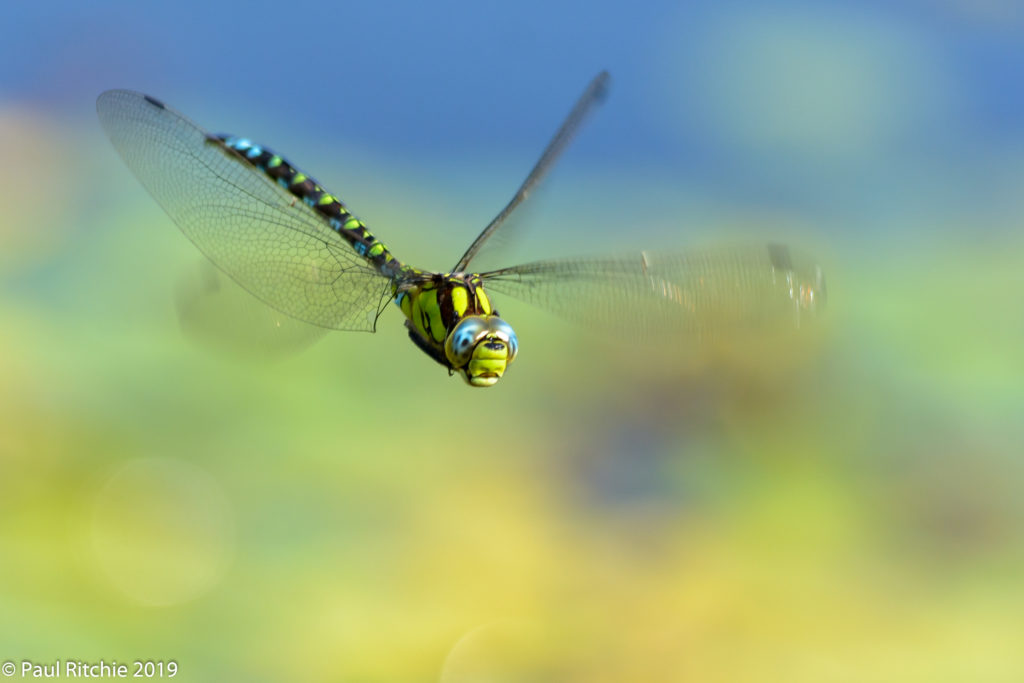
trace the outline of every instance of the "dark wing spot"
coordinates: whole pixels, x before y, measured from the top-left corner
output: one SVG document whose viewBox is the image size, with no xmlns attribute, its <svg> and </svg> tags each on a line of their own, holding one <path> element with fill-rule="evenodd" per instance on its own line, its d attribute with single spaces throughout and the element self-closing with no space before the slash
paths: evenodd
<svg viewBox="0 0 1024 683">
<path fill-rule="evenodd" d="M 147 102 L 160 109 L 166 109 L 165 105 L 159 100 L 148 95 L 144 95 L 144 98 Z"/>
<path fill-rule="evenodd" d="M 596 86 L 595 98 L 600 102 L 603 102 L 607 99 L 610 81 L 610 76 L 606 70 L 602 70 L 593 81 Z"/>
</svg>

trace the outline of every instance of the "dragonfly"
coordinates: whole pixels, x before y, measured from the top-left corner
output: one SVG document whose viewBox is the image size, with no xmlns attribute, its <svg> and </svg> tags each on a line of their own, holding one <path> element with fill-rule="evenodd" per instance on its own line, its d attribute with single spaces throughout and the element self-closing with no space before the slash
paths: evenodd
<svg viewBox="0 0 1024 683">
<path fill-rule="evenodd" d="M 322 328 L 374 332 L 382 312 L 393 302 L 402 312 L 411 342 L 442 366 L 474 387 L 494 386 L 518 356 L 519 342 L 512 326 L 499 315 L 490 293 L 521 299 L 603 334 L 643 342 L 714 334 L 719 329 L 783 320 L 796 325 L 819 312 L 825 300 L 824 280 L 820 267 L 780 244 L 677 251 L 644 251 L 583 258 L 553 258 L 492 270 L 474 270 L 472 263 L 538 185 L 609 89 L 609 74 L 604 70 L 591 80 L 513 197 L 473 241 L 449 272 L 434 272 L 401 262 L 339 198 L 283 157 L 245 137 L 210 133 L 160 100 L 132 90 L 107 90 L 97 98 L 99 121 L 124 162 L 175 223 L 211 262 L 254 296 L 282 314 Z"/>
</svg>

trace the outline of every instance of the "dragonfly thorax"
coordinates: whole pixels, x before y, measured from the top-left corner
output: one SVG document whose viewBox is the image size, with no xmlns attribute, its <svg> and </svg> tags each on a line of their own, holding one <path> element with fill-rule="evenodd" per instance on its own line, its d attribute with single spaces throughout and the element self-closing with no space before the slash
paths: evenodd
<svg viewBox="0 0 1024 683">
<path fill-rule="evenodd" d="M 459 372 L 472 386 L 490 386 L 496 383 L 518 351 L 515 333 L 493 308 L 478 275 L 465 273 L 430 273 L 410 270 L 395 282 L 395 302 L 407 317 L 406 324 L 411 339 L 425 352 L 452 372 Z"/>
</svg>

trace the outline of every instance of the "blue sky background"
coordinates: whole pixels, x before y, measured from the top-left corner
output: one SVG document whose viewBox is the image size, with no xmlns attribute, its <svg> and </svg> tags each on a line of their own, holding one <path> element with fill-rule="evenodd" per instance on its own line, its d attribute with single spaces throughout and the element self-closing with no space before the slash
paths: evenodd
<svg viewBox="0 0 1024 683">
<path fill-rule="evenodd" d="M 943 215 L 993 213 L 995 224 L 1020 209 L 1020 152 L 1024 147 L 1024 24 L 1018 4 L 1004 0 L 904 0 L 900 2 L 726 2 L 323 3 L 295 11 L 277 3 L 18 2 L 5 8 L 0 45 L 0 100 L 44 107 L 62 116 L 83 136 L 97 136 L 92 104 L 98 91 L 123 86 L 156 94 L 210 128 L 250 135 L 310 166 L 309 148 L 328 155 L 354 146 L 382 164 L 451 172 L 461 166 L 471 176 L 501 171 L 508 191 L 485 200 L 496 208 L 519 180 L 589 77 L 604 67 L 614 75 L 612 96 L 564 161 L 569 179 L 589 171 L 619 176 L 617 185 L 602 186 L 587 199 L 609 202 L 628 216 L 640 211 L 649 222 L 672 223 L 694 203 L 797 216 L 838 237 L 864 231 L 940 229 Z"/>
</svg>

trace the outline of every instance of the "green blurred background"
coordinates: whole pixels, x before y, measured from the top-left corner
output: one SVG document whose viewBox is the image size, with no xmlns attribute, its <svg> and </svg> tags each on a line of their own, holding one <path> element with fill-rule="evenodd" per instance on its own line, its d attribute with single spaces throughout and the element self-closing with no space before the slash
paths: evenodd
<svg viewBox="0 0 1024 683">
<path fill-rule="evenodd" d="M 568 3 L 276 6 L 247 4 L 28 3 L 2 9 L 0 59 L 0 661 L 175 659 L 186 681 L 1024 681 L 1024 87 L 1024 18 L 1013 0 L 805 3 Z M 778 240 L 815 255 L 829 279 L 829 308 L 821 323 L 791 336 L 676 350 L 623 348 L 514 301 L 499 304 L 520 335 L 521 356 L 496 389 L 469 390 L 409 344 L 398 311 L 387 311 L 376 334 L 331 333 L 307 350 L 281 358 L 208 348 L 181 335 L 174 289 L 199 256 L 118 160 L 95 120 L 94 97 L 106 87 L 131 87 L 153 93 L 215 131 L 245 134 L 280 151 L 336 192 L 402 258 L 427 268 L 447 268 L 508 197 L 588 79 L 602 67 L 613 74 L 612 94 L 523 217 L 528 234 L 509 259 Z"/>
</svg>

